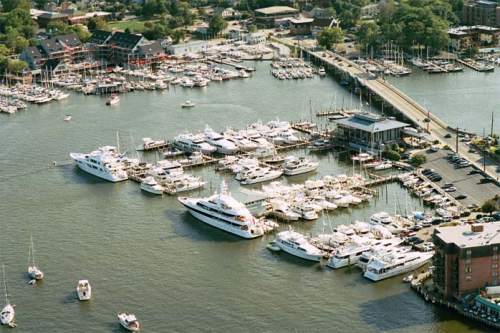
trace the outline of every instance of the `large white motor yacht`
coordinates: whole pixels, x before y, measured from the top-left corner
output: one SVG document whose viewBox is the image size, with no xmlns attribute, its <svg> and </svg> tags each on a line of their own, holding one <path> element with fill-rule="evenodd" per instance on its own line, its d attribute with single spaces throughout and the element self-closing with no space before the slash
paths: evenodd
<svg viewBox="0 0 500 333">
<path fill-rule="evenodd" d="M 276 237 L 275 243 L 280 249 L 290 254 L 298 257 L 304 259 L 314 261 L 320 261 L 324 253 L 318 248 L 313 245 L 301 234 L 291 230 L 283 231 L 277 234 L 277 239 Z"/>
<path fill-rule="evenodd" d="M 240 180 L 242 185 L 246 185 L 269 181 L 278 178 L 283 175 L 283 171 L 281 170 L 276 170 L 269 168 L 261 168 L 244 176 L 246 177 Z"/>
<path fill-rule="evenodd" d="M 415 270 L 430 261 L 434 253 L 433 251 L 427 252 L 421 252 L 412 251 L 404 253 L 392 253 L 382 257 L 374 258 L 367 265 L 364 277 L 374 281 L 378 281 Z"/>
<path fill-rule="evenodd" d="M 123 157 L 114 146 L 104 146 L 95 151 L 87 154 L 77 153 L 70 153 L 70 157 L 74 160 L 79 168 L 84 171 L 100 178 L 113 182 L 117 182 L 127 180 L 128 178 L 127 172 L 124 170 Z"/>
<path fill-rule="evenodd" d="M 370 250 L 363 253 L 355 265 L 365 271 L 367 266 L 374 258 L 381 257 L 394 253 L 398 254 L 401 253 L 405 253 L 411 251 L 411 246 L 389 246 L 383 247 L 374 247 Z"/>
<path fill-rule="evenodd" d="M 284 165 L 283 163 L 284 174 L 288 176 L 298 175 L 301 174 L 311 172 L 317 169 L 319 165 L 319 163 L 311 161 L 307 159 L 302 157 L 298 158 L 294 156 L 290 156 L 285 159 Z"/>
<path fill-rule="evenodd" d="M 207 126 L 204 132 L 206 139 L 208 143 L 216 148 L 218 153 L 223 154 L 229 155 L 237 153 L 239 149 L 235 143 L 227 139 L 221 134 L 216 132 Z"/>
<path fill-rule="evenodd" d="M 178 148 L 186 152 L 193 152 L 197 151 L 207 155 L 216 152 L 217 148 L 211 145 L 206 142 L 203 135 L 181 134 L 174 138 L 174 145 Z"/>
<path fill-rule="evenodd" d="M 225 182 L 222 182 L 220 191 L 207 198 L 195 198 L 179 197 L 179 202 L 184 205 L 193 216 L 199 220 L 205 223 L 222 230 L 247 239 L 250 239 L 262 236 L 265 232 L 268 226 L 265 222 L 254 217 L 250 212 L 245 205 L 239 202 L 228 193 Z"/>
</svg>

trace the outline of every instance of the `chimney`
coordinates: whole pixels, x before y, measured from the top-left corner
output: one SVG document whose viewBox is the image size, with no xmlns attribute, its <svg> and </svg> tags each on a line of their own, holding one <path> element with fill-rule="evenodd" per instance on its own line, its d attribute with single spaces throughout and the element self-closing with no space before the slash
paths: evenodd
<svg viewBox="0 0 500 333">
<path fill-rule="evenodd" d="M 482 224 L 474 224 L 472 225 L 471 226 L 471 231 L 475 233 L 483 232 L 484 228 Z"/>
</svg>

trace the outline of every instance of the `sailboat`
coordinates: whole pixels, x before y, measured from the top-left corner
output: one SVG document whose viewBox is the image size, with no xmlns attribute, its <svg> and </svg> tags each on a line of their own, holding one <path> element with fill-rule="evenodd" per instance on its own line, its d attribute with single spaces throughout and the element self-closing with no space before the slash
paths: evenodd
<svg viewBox="0 0 500 333">
<path fill-rule="evenodd" d="M 44 277 L 44 273 L 36 266 L 35 261 L 33 239 L 31 235 L 30 240 L 29 254 L 28 263 L 28 274 L 31 279 L 36 280 L 42 280 Z"/>
<path fill-rule="evenodd" d="M 16 325 L 14 322 L 15 316 L 15 312 L 14 308 L 15 306 L 10 304 L 8 299 L 7 288 L 6 280 L 5 275 L 5 268 L 3 264 L 2 265 L 2 269 L 4 285 L 5 297 L 5 305 L 2 309 L 0 313 L 0 323 L 3 325 L 8 325 L 11 327 L 15 327 Z"/>
</svg>

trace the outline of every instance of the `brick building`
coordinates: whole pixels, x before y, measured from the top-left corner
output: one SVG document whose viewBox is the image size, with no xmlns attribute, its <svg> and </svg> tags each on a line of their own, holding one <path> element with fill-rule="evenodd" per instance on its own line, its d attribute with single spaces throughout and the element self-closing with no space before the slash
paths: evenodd
<svg viewBox="0 0 500 333">
<path fill-rule="evenodd" d="M 474 0 L 464 4 L 463 9 L 463 20 L 465 24 L 470 25 L 483 25 L 495 27 L 500 27 L 500 7 L 497 2 L 493 1 L 483 0 Z"/>
<path fill-rule="evenodd" d="M 434 257 L 434 284 L 445 297 L 459 299 L 464 295 L 472 292 L 476 292 L 481 288 L 498 285 L 500 236 L 500 222 L 476 225 L 468 225 L 436 228 L 433 235 L 433 241 L 435 245 L 436 253 Z"/>
</svg>

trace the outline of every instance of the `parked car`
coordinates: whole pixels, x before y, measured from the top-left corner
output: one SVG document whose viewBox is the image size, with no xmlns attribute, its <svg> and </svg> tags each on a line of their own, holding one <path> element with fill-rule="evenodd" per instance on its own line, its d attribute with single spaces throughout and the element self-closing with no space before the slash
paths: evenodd
<svg viewBox="0 0 500 333">
<path fill-rule="evenodd" d="M 462 200 L 467 198 L 467 195 L 465 194 L 460 194 L 456 196 L 455 199 L 458 200 Z"/>
<path fill-rule="evenodd" d="M 482 171 L 475 169 L 473 169 L 469 171 L 468 174 L 469 175 L 480 174 L 481 172 Z"/>
<path fill-rule="evenodd" d="M 489 183 L 493 182 L 493 179 L 490 177 L 484 177 L 486 178 L 481 178 L 479 182 L 481 184 Z"/>
<path fill-rule="evenodd" d="M 444 135 L 444 138 L 450 138 L 453 136 L 449 133 L 448 133 Z"/>
</svg>

